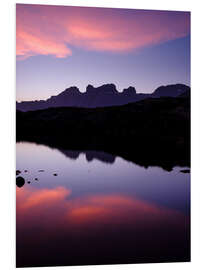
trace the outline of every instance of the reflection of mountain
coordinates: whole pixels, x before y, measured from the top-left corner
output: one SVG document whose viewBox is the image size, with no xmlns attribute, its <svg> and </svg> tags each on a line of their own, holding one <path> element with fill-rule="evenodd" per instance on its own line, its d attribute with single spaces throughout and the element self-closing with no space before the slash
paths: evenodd
<svg viewBox="0 0 203 270">
<path fill-rule="evenodd" d="M 86 160 L 89 162 L 93 160 L 94 159 L 96 159 L 103 162 L 108 163 L 114 163 L 116 157 L 110 154 L 104 152 L 96 151 L 75 151 L 65 150 L 59 149 L 59 151 L 63 153 L 66 157 L 73 159 L 77 159 L 81 153 L 86 155 Z"/>
<path fill-rule="evenodd" d="M 86 152 L 86 157 L 87 161 L 92 161 L 93 159 L 97 159 L 103 162 L 108 163 L 114 163 L 115 159 L 115 156 L 112 155 L 107 153 L 95 151 L 86 151 L 85 154 Z"/>
<path fill-rule="evenodd" d="M 17 111 L 17 140 L 24 140 L 38 142 L 61 149 L 70 149 L 85 152 L 92 150 L 86 154 L 88 161 L 97 156 L 94 151 L 100 151 L 108 153 L 115 156 L 120 156 L 127 160 L 130 160 L 138 164 L 146 167 L 151 165 L 160 166 L 168 170 L 177 165 L 186 166 L 190 166 L 190 100 L 187 95 L 184 97 L 176 97 L 152 98 L 121 106 L 108 107 L 104 108 L 69 108 L 65 107 L 59 108 L 51 108 L 43 110 L 24 112 Z M 69 152 L 69 154 L 73 159 L 77 153 Z M 108 159 L 100 156 L 99 159 Z"/>
<path fill-rule="evenodd" d="M 57 149 L 67 157 L 74 160 L 78 159 L 79 156 L 81 152 L 79 151 L 74 151 L 61 149 Z"/>
<path fill-rule="evenodd" d="M 65 90 L 56 96 L 52 96 L 46 100 L 34 101 L 26 101 L 18 103 L 17 101 L 16 105 L 17 109 L 22 111 L 35 110 L 43 109 L 51 107 L 79 107 L 90 108 L 111 106 L 127 104 L 127 103 L 136 102 L 150 97 L 153 98 L 164 97 L 162 96 L 176 97 L 187 92 L 191 89 L 187 86 L 182 84 L 178 84 L 159 87 L 151 94 L 136 93 L 135 88 L 131 86 L 121 92 L 117 92 L 115 84 L 106 84 L 96 88 L 91 85 L 88 85 L 85 93 L 81 93 L 77 87 L 71 87 Z"/>
</svg>

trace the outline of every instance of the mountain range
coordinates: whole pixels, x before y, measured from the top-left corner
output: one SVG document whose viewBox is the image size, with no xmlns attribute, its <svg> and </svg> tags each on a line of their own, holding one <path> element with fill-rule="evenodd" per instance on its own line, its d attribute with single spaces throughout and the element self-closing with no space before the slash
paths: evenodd
<svg viewBox="0 0 203 270">
<path fill-rule="evenodd" d="M 105 84 L 96 88 L 91 85 L 86 86 L 86 92 L 82 93 L 76 86 L 69 87 L 59 94 L 51 97 L 45 100 L 25 101 L 20 102 L 16 102 L 16 109 L 22 111 L 30 111 L 49 108 L 52 107 L 76 107 L 91 108 L 102 107 L 117 106 L 135 102 L 149 98 L 171 97 L 186 96 L 190 96 L 190 87 L 186 85 L 182 84 L 176 84 L 158 87 L 155 91 L 150 94 L 146 93 L 137 93 L 135 88 L 131 86 L 125 89 L 121 92 L 117 91 L 115 84 Z"/>
</svg>

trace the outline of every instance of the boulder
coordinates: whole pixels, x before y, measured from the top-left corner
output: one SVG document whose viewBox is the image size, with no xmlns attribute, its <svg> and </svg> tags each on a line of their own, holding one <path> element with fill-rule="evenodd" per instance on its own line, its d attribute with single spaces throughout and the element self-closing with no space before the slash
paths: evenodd
<svg viewBox="0 0 203 270">
<path fill-rule="evenodd" d="M 22 172 L 20 170 L 16 170 L 16 175 L 18 175 Z"/>
<path fill-rule="evenodd" d="M 25 181 L 23 177 L 20 176 L 16 178 L 16 184 L 18 187 L 22 187 L 25 183 Z"/>
<path fill-rule="evenodd" d="M 190 173 L 190 170 L 188 169 L 182 169 L 184 170 L 180 170 L 180 172 L 185 173 Z"/>
</svg>

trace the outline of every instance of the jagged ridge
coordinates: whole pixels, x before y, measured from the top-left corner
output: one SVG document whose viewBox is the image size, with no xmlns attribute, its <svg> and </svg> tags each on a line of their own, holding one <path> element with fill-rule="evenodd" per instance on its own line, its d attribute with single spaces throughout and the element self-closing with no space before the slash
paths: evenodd
<svg viewBox="0 0 203 270">
<path fill-rule="evenodd" d="M 106 107 L 111 106 L 122 105 L 134 102 L 145 99 L 150 97 L 154 98 L 166 96 L 171 97 L 184 96 L 186 92 L 190 93 L 190 87 L 183 84 L 178 84 L 163 86 L 158 87 L 152 94 L 137 93 L 135 88 L 131 86 L 123 90 L 123 92 L 118 92 L 114 84 L 105 84 L 96 88 L 91 85 L 86 86 L 86 92 L 82 93 L 76 86 L 69 87 L 59 94 L 55 96 L 52 96 L 46 100 L 17 102 L 15 107 L 19 110 L 24 111 L 44 109 L 51 107 L 82 107 L 87 108 Z"/>
</svg>

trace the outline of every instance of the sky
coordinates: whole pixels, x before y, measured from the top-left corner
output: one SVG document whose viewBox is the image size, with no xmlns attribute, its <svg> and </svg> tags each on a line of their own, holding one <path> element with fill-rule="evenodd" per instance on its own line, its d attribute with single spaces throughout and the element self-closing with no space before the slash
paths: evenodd
<svg viewBox="0 0 203 270">
<path fill-rule="evenodd" d="M 126 9 L 99 8 L 18 4 L 16 4 L 16 101 L 45 99 L 58 94 L 70 86 L 76 86 L 84 93 L 88 84 L 98 86 L 107 83 L 114 83 L 120 92 L 128 86 L 134 86 L 138 92 L 151 93 L 161 85 L 180 83 L 190 85 L 190 13 L 177 11 L 161 11 Z"/>
</svg>

